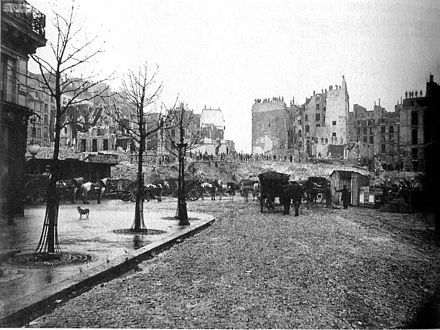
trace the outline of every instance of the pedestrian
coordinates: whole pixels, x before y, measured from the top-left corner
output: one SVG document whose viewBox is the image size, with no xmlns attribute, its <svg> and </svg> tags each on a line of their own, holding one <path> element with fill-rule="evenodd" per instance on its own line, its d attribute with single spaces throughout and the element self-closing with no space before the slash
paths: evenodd
<svg viewBox="0 0 440 330">
<path fill-rule="evenodd" d="M 335 186 L 335 192 L 341 192 L 342 194 L 341 198 L 343 203 L 343 208 L 346 209 L 347 209 L 348 205 L 350 202 L 350 193 L 347 188 L 346 185 L 343 185 L 343 189 L 337 191 Z"/>
</svg>

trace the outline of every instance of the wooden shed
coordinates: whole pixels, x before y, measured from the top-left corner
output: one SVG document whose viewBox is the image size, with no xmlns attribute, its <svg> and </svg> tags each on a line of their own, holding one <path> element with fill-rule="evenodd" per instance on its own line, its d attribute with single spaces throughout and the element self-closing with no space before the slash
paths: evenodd
<svg viewBox="0 0 440 330">
<path fill-rule="evenodd" d="M 339 170 L 334 170 L 330 175 L 330 186 L 332 197 L 332 203 L 339 203 L 341 199 L 341 192 L 335 192 L 335 188 L 340 191 L 343 187 L 345 185 L 351 194 L 351 205 L 356 206 L 360 204 L 359 199 L 361 188 L 361 186 L 369 186 L 369 177 L 362 174 L 358 172 L 353 171 Z"/>
</svg>

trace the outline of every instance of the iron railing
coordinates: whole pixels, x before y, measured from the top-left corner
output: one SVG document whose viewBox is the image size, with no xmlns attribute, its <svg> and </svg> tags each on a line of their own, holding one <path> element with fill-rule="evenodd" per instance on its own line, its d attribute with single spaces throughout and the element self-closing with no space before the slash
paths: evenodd
<svg viewBox="0 0 440 330">
<path fill-rule="evenodd" d="M 26 28 L 32 31 L 42 38 L 45 38 L 45 25 L 46 19 L 45 15 L 29 4 L 23 0 L 1 0 L 2 9 L 2 16 L 5 15 L 10 17 L 21 24 Z"/>
</svg>

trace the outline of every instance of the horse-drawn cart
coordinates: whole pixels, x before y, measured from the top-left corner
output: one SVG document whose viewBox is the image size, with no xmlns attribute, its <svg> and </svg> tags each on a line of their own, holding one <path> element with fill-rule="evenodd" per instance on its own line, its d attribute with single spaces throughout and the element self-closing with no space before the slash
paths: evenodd
<svg viewBox="0 0 440 330">
<path fill-rule="evenodd" d="M 259 180 L 260 198 L 260 204 L 261 212 L 263 212 L 263 208 L 266 203 L 268 209 L 275 209 L 275 197 L 282 197 L 283 187 L 289 183 L 289 175 L 277 172 L 269 171 L 258 175 Z"/>
</svg>

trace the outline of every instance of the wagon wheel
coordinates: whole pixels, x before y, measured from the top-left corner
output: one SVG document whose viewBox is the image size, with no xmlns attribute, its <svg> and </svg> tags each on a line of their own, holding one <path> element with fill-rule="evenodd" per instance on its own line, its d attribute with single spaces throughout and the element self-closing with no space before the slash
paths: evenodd
<svg viewBox="0 0 440 330">
<path fill-rule="evenodd" d="M 25 185 L 26 196 L 26 200 L 28 203 L 35 204 L 40 204 L 44 203 L 47 199 L 47 182 L 43 180 L 40 180 L 36 179 L 38 180 L 33 180 L 29 182 Z"/>
<path fill-rule="evenodd" d="M 123 201 L 125 201 L 125 202 L 130 200 L 129 197 L 129 192 L 128 192 L 124 190 L 125 191 L 118 191 L 116 192 L 117 198 Z"/>
<path fill-rule="evenodd" d="M 191 201 L 195 201 L 199 199 L 200 195 L 199 191 L 195 189 L 191 189 L 193 190 L 188 191 L 186 195 L 186 198 Z"/>
<path fill-rule="evenodd" d="M 138 190 L 138 184 L 137 182 L 133 182 L 128 185 L 126 190 L 127 192 L 127 200 L 132 201 L 130 202 L 135 202 Z"/>
</svg>

